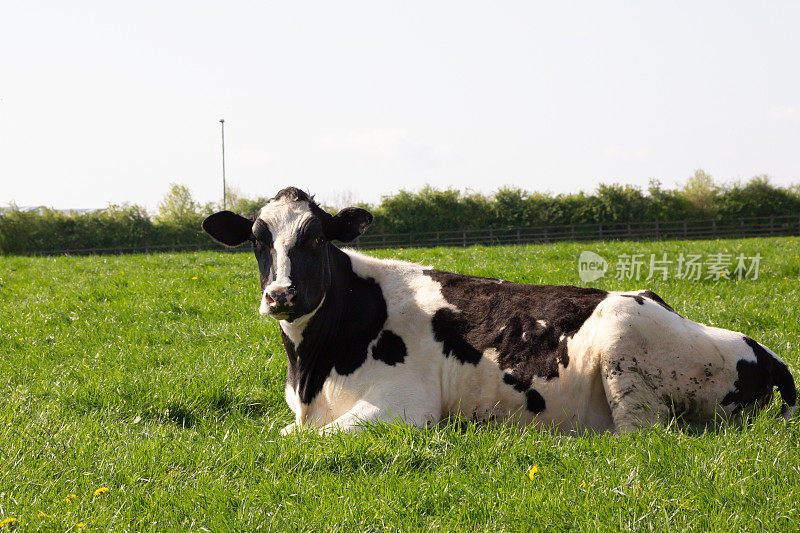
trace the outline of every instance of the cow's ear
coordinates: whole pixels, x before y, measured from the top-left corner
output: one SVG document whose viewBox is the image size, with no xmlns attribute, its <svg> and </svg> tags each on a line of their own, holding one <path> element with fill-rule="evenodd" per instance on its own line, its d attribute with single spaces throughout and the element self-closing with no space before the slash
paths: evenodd
<svg viewBox="0 0 800 533">
<path fill-rule="evenodd" d="M 253 222 L 248 219 L 230 211 L 220 211 L 209 216 L 202 221 L 202 229 L 218 242 L 230 247 L 237 246 L 249 240 L 252 234 L 252 228 Z"/>
<path fill-rule="evenodd" d="M 364 209 L 355 207 L 349 207 L 343 209 L 329 220 L 326 229 L 326 235 L 328 239 L 341 241 L 346 243 L 351 241 L 363 233 L 373 220 L 373 215 Z"/>
</svg>

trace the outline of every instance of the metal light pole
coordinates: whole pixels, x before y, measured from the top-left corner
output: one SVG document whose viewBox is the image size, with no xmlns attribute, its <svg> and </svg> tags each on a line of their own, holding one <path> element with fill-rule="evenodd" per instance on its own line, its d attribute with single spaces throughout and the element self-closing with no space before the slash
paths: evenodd
<svg viewBox="0 0 800 533">
<path fill-rule="evenodd" d="M 226 186 L 225 163 L 225 150 L 224 127 L 224 119 L 220 119 L 221 127 L 222 151 L 222 167 L 223 189 L 223 210 L 227 208 L 226 197 Z"/>
</svg>

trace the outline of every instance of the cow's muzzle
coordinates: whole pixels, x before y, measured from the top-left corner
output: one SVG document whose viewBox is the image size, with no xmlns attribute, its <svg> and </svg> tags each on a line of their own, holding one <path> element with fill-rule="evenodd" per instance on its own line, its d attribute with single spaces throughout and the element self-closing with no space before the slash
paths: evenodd
<svg viewBox="0 0 800 533">
<path fill-rule="evenodd" d="M 264 314 L 275 316 L 276 318 L 289 316 L 294 307 L 297 292 L 294 287 L 281 287 L 265 291 L 264 296 L 264 301 L 262 304 L 262 310 L 267 311 Z"/>
</svg>

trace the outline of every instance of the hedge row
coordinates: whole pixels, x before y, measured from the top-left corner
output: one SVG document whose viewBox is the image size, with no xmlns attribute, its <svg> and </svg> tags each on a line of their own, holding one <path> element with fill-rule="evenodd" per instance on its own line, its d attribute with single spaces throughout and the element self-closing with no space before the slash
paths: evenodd
<svg viewBox="0 0 800 533">
<path fill-rule="evenodd" d="M 752 216 L 791 215 L 800 213 L 800 186 L 780 187 L 771 184 L 766 177 L 756 177 L 745 183 L 718 185 L 704 172 L 698 171 L 684 186 L 666 190 L 653 180 L 647 190 L 627 185 L 600 185 L 592 195 L 583 192 L 555 195 L 531 192 L 516 188 L 503 187 L 494 194 L 467 193 L 452 189 L 441 190 L 428 186 L 417 192 L 402 191 L 396 195 L 384 197 L 379 205 L 360 204 L 376 215 L 370 233 L 402 233 L 457 229 L 470 229 L 638 221 L 672 221 L 715 218 L 721 220 Z M 0 212 L 0 252 L 5 254 L 26 253 L 37 251 L 192 244 L 209 242 L 199 229 L 203 217 L 214 210 L 214 204 L 197 204 L 186 187 L 172 184 L 155 217 L 139 206 L 111 206 L 107 209 L 85 214 L 70 214 L 47 208 L 29 211 L 12 208 Z M 266 199 L 237 198 L 232 209 L 249 217 Z"/>
</svg>

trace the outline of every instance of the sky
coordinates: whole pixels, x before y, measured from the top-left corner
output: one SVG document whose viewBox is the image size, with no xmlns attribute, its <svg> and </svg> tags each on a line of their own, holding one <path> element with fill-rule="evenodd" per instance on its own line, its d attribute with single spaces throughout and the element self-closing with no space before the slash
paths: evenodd
<svg viewBox="0 0 800 533">
<path fill-rule="evenodd" d="M 220 201 L 222 189 L 220 119 L 224 117 L 227 182 L 245 196 L 270 196 L 288 184 L 304 188 L 326 203 L 373 202 L 400 189 L 415 190 L 427 184 L 490 193 L 505 185 L 552 193 L 592 191 L 602 182 L 646 186 L 651 178 L 673 187 L 701 168 L 723 183 L 766 173 L 779 186 L 800 182 L 800 2 L 715 2 L 349 1 L 120 2 L 3 0 L 0 19 L 0 205 L 97 208 L 130 201 L 154 210 L 172 182 L 188 186 L 199 201 Z"/>
</svg>

